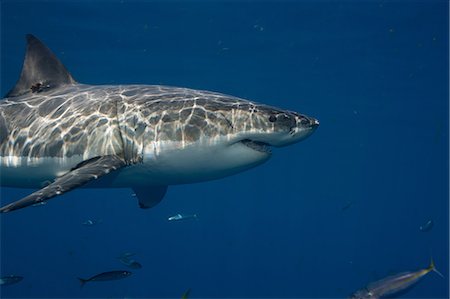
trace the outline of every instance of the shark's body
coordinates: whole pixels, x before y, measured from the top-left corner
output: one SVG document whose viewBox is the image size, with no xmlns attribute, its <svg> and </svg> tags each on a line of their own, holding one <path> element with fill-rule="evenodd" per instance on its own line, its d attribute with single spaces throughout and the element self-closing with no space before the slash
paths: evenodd
<svg viewBox="0 0 450 299">
<path fill-rule="evenodd" d="M 21 76 L 17 84 L 0 103 L 0 181 L 2 186 L 30 188 L 43 188 L 21 200 L 0 208 L 0 212 L 6 212 L 37 203 L 78 187 L 130 187 L 134 189 L 143 208 L 152 207 L 163 198 L 168 185 L 197 182 L 220 178 L 240 172 L 265 162 L 271 156 L 267 145 L 282 146 L 300 141 L 310 135 L 318 125 L 317 120 L 300 114 L 217 93 L 181 88 L 151 85 L 136 85 L 94 86 L 77 83 L 50 50 L 34 37 L 29 34 L 27 52 Z"/>
<path fill-rule="evenodd" d="M 238 156 L 246 159 L 247 146 L 238 143 L 233 151 L 221 151 L 222 144 L 238 138 L 239 132 L 227 121 L 226 114 L 231 119 L 240 116 L 231 114 L 237 112 L 233 106 L 250 104 L 241 100 L 214 93 L 173 87 L 133 85 L 123 86 L 94 86 L 77 84 L 73 86 L 58 89 L 45 96 L 38 94 L 19 97 L 11 101 L 7 99 L 0 104 L 0 110 L 8 126 L 7 130 L 10 136 L 4 138 L 0 146 L 2 171 L 2 183 L 6 186 L 40 188 L 43 182 L 50 181 L 68 171 L 77 164 L 95 157 L 110 155 L 122 156 L 132 167 L 124 168 L 106 183 L 115 187 L 181 184 L 219 178 L 253 166 L 252 162 L 242 166 Z M 257 165 L 270 156 L 265 150 L 258 154 L 252 152 Z M 237 163 L 233 168 L 227 163 Z M 231 161 L 226 157 L 233 154 Z"/>
</svg>

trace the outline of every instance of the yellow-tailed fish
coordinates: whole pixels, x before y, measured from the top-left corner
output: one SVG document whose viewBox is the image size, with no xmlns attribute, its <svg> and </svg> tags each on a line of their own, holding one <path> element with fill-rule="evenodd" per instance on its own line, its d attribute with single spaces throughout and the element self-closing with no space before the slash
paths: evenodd
<svg viewBox="0 0 450 299">
<path fill-rule="evenodd" d="M 364 288 L 357 291 L 350 296 L 351 299 L 376 299 L 395 294 L 406 290 L 415 284 L 423 277 L 430 272 L 433 271 L 442 277 L 444 276 L 436 269 L 433 259 L 431 259 L 430 264 L 427 268 L 414 271 L 404 272 L 390 276 L 375 282 L 371 283 Z"/>
</svg>

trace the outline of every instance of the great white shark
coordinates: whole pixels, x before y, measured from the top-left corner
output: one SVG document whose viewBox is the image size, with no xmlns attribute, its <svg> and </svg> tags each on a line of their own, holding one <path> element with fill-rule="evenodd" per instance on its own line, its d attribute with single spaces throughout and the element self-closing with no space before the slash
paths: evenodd
<svg viewBox="0 0 450 299">
<path fill-rule="evenodd" d="M 156 85 L 89 85 L 78 83 L 53 53 L 33 35 L 27 35 L 27 48 L 21 75 L 16 85 L 0 102 L 0 186 L 40 189 L 34 193 L 0 208 L 2 213 L 26 207 L 49 199 L 79 187 L 104 187 L 131 188 L 135 191 L 141 208 L 150 208 L 161 201 L 169 185 L 192 183 L 216 179 L 235 174 L 264 163 L 271 157 L 270 147 L 283 147 L 303 140 L 314 132 L 320 123 L 316 119 L 299 113 L 281 109 L 231 96 L 214 92 Z"/>
</svg>

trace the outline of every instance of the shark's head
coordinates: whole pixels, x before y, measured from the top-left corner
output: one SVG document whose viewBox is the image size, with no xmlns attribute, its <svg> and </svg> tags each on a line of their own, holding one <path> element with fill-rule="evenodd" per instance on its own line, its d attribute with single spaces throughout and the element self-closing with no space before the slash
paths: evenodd
<svg viewBox="0 0 450 299">
<path fill-rule="evenodd" d="M 248 107 L 244 107 L 235 111 L 232 123 L 236 133 L 236 140 L 250 147 L 264 151 L 269 146 L 280 147 L 292 144 L 303 140 L 312 134 L 320 124 L 317 119 L 301 114 L 264 105 L 249 105 Z"/>
<path fill-rule="evenodd" d="M 315 119 L 302 114 L 265 105 L 221 94 L 207 92 L 187 90 L 175 90 L 183 96 L 181 101 L 169 103 L 171 109 L 164 108 L 166 115 L 161 117 L 159 133 L 166 138 L 179 141 L 156 142 L 162 146 L 145 146 L 148 154 L 144 158 L 152 169 L 159 168 L 158 184 L 166 184 L 174 179 L 178 183 L 201 181 L 224 177 L 254 167 L 263 163 L 271 157 L 271 147 L 283 147 L 303 140 L 312 134 L 319 126 L 319 122 Z M 192 94 L 195 100 L 185 100 Z M 167 130 L 163 132 L 166 126 L 163 120 L 167 120 Z M 175 134 L 181 126 L 181 134 Z M 149 135 L 150 141 L 155 139 L 153 135 Z M 151 105 L 161 105 L 158 101 Z M 161 148 L 167 144 L 166 150 Z"/>
<path fill-rule="evenodd" d="M 271 155 L 271 147 L 283 147 L 303 140 L 312 134 L 320 124 L 317 119 L 294 112 L 256 103 L 243 101 L 233 105 L 233 109 L 223 112 L 231 127 L 227 142 L 222 143 L 222 147 L 216 153 L 220 152 L 221 157 L 217 162 L 217 168 L 227 168 L 231 172 L 238 172 L 258 165 L 268 160 Z"/>
<path fill-rule="evenodd" d="M 200 174 L 212 177 L 222 177 L 254 167 L 263 163 L 271 157 L 271 147 L 283 147 L 303 140 L 312 134 L 319 127 L 319 122 L 314 118 L 290 111 L 246 101 L 239 101 L 230 105 L 216 106 L 214 121 L 210 118 L 206 123 L 213 127 L 220 128 L 216 131 L 227 132 L 219 137 L 212 143 L 209 151 L 207 146 L 200 151 L 194 151 L 208 162 L 204 164 L 194 156 L 183 160 L 190 165 L 195 164 L 194 168 L 198 168 Z"/>
</svg>

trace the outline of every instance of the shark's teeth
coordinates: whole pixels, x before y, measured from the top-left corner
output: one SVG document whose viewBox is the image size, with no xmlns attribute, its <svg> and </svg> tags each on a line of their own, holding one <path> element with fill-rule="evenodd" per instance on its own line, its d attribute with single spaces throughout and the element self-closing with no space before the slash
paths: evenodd
<svg viewBox="0 0 450 299">
<path fill-rule="evenodd" d="M 263 142 L 248 140 L 250 139 L 246 139 L 241 141 L 243 144 L 254 150 L 266 153 L 271 153 L 271 149 L 270 149 L 269 145 Z"/>
</svg>

